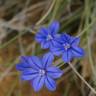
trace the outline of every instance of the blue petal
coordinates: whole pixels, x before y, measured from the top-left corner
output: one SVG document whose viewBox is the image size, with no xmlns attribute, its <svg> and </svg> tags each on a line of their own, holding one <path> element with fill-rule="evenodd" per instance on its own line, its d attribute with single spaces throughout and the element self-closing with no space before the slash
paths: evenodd
<svg viewBox="0 0 96 96">
<path fill-rule="evenodd" d="M 50 47 L 50 43 L 52 42 L 49 41 L 45 41 L 41 43 L 41 47 L 42 49 L 46 49 Z"/>
<path fill-rule="evenodd" d="M 63 39 L 63 43 L 65 40 L 66 42 L 70 42 L 71 38 L 71 36 L 65 33 L 63 34 L 62 34 L 61 38 Z"/>
<path fill-rule="evenodd" d="M 39 31 L 36 35 L 35 40 L 40 43 L 46 40 L 46 38 L 48 34 L 48 29 L 44 27 L 42 27 L 42 29 L 41 27 Z"/>
<path fill-rule="evenodd" d="M 53 46 L 54 47 L 56 41 L 53 39 L 52 41 L 51 39 L 50 48 L 50 50 Z"/>
<path fill-rule="evenodd" d="M 60 35 L 59 36 L 55 38 L 55 42 L 56 41 L 61 44 L 65 43 L 65 40 L 63 40 L 62 34 Z"/>
<path fill-rule="evenodd" d="M 69 51 L 65 51 L 62 57 L 62 58 L 66 64 L 67 63 L 70 62 L 72 58 L 72 53 L 70 49 Z"/>
<path fill-rule="evenodd" d="M 21 75 L 21 80 L 29 80 L 27 81 L 34 79 L 35 77 L 39 77 L 38 76 L 37 74 L 32 74 L 34 75 Z"/>
<path fill-rule="evenodd" d="M 22 75 L 27 75 L 38 74 L 38 70 L 37 70 L 30 68 L 31 69 L 27 69 L 22 72 Z"/>
<path fill-rule="evenodd" d="M 23 69 L 19 71 L 21 71 L 26 69 L 27 68 L 31 68 L 39 70 L 37 69 L 42 68 L 42 63 L 38 57 L 36 56 L 22 56 L 21 58 L 21 62 L 23 62 L 19 65 L 18 63 L 17 67 L 21 67 L 18 69 Z"/>
<path fill-rule="evenodd" d="M 21 79 L 24 80 L 31 80 L 36 77 L 38 76 L 38 71 L 37 71 L 33 69 L 28 69 L 24 71 L 23 71 L 21 75 Z"/>
<path fill-rule="evenodd" d="M 46 37 L 42 36 L 40 36 L 37 34 L 35 38 L 36 41 L 40 43 L 46 40 Z"/>
<path fill-rule="evenodd" d="M 59 56 L 64 52 L 64 49 L 62 45 L 58 43 L 55 43 L 57 44 L 53 44 L 55 45 L 50 49 L 54 55 Z"/>
<path fill-rule="evenodd" d="M 63 73 L 59 68 L 55 67 L 49 67 L 48 66 L 47 71 L 48 76 L 52 76 L 50 77 L 56 79 L 60 77 L 61 77 Z"/>
<path fill-rule="evenodd" d="M 47 28 L 43 27 L 41 27 L 38 33 L 39 33 L 44 36 L 48 35 L 49 31 Z"/>
<path fill-rule="evenodd" d="M 33 80 L 32 85 L 34 89 L 34 91 L 37 91 L 35 92 L 39 91 L 41 91 L 39 90 L 43 87 L 45 78 L 44 76 L 42 77 L 43 76 L 38 76 Z"/>
<path fill-rule="evenodd" d="M 60 42 L 58 42 L 59 40 L 58 41 L 59 37 L 57 36 L 55 37 L 53 37 L 55 38 L 51 40 L 51 47 L 49 48 L 54 47 Z"/>
<path fill-rule="evenodd" d="M 20 71 L 22 71 L 27 68 L 32 68 L 32 64 L 30 58 L 30 56 L 21 56 L 20 61 L 20 63 L 16 65 L 16 69 Z"/>
<path fill-rule="evenodd" d="M 46 68 L 51 65 L 52 65 L 52 63 L 54 59 L 54 55 L 50 52 L 48 53 L 46 53 L 43 57 L 42 61 L 43 63 L 43 67 L 45 68 L 46 66 Z"/>
<path fill-rule="evenodd" d="M 76 46 L 79 45 L 80 39 L 79 37 L 74 38 L 74 36 L 71 40 L 71 44 L 72 46 Z"/>
<path fill-rule="evenodd" d="M 58 43 L 62 44 L 66 43 L 70 43 L 71 39 L 71 36 L 65 33 L 61 34 L 56 40 Z"/>
<path fill-rule="evenodd" d="M 72 48 L 72 53 L 74 57 L 80 58 L 84 56 L 84 50 L 82 48 L 74 46 L 76 47 Z"/>
<path fill-rule="evenodd" d="M 26 64 L 20 63 L 16 65 L 16 69 L 20 71 L 22 71 L 27 68 L 28 68 L 27 64 L 25 67 L 24 65 Z"/>
<path fill-rule="evenodd" d="M 45 82 L 45 86 L 51 91 L 55 91 L 56 89 L 56 82 L 51 78 L 47 76 L 46 77 Z"/>
<path fill-rule="evenodd" d="M 50 34 L 54 34 L 53 35 L 57 33 L 59 30 L 60 26 L 59 22 L 55 21 L 53 21 L 49 26 Z"/>
<path fill-rule="evenodd" d="M 32 56 L 31 58 L 32 62 L 31 63 L 33 64 L 33 68 L 35 66 L 39 69 L 43 67 L 42 62 L 39 57 L 35 56 Z"/>
<path fill-rule="evenodd" d="M 42 62 L 43 61 L 39 61 L 41 60 L 36 56 L 22 56 L 21 58 L 21 62 L 20 63 L 16 65 L 16 69 L 20 71 L 23 71 L 29 68 L 32 68 L 38 70 L 38 69 L 43 67 Z"/>
</svg>

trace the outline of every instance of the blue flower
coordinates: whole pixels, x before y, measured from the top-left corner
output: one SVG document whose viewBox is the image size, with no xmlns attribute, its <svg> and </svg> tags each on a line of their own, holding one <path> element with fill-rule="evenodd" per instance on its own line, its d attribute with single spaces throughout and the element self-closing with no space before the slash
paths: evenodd
<svg viewBox="0 0 96 96">
<path fill-rule="evenodd" d="M 60 38 L 59 37 L 57 44 L 56 42 L 53 48 L 51 48 L 51 52 L 52 51 L 54 55 L 59 56 L 62 54 L 62 58 L 66 64 L 67 63 L 69 62 L 74 58 L 80 58 L 84 56 L 84 50 L 78 46 L 80 41 L 80 38 L 78 37 L 74 37 L 67 34 L 62 34 Z"/>
<path fill-rule="evenodd" d="M 36 92 L 40 90 L 43 86 L 44 84 L 50 91 L 54 91 L 56 88 L 56 82 L 53 80 L 58 78 L 61 77 L 62 73 L 62 71 L 58 68 L 52 65 L 52 64 L 54 57 L 51 53 L 48 53 L 44 55 L 42 59 L 41 59 L 36 56 L 22 56 L 21 58 L 21 62 L 16 66 L 17 70 L 21 71 L 21 79 L 23 80 L 27 80 L 31 81 L 31 83 L 33 87 Z"/>
<path fill-rule="evenodd" d="M 35 38 L 37 42 L 39 42 L 41 44 L 41 48 L 45 49 L 49 48 L 54 45 L 56 38 L 60 37 L 58 36 L 60 35 L 56 33 L 60 30 L 59 29 L 60 25 L 59 24 L 57 21 L 53 21 L 49 26 L 48 28 L 44 27 L 41 27 L 38 33 L 36 34 L 36 38 Z"/>
</svg>

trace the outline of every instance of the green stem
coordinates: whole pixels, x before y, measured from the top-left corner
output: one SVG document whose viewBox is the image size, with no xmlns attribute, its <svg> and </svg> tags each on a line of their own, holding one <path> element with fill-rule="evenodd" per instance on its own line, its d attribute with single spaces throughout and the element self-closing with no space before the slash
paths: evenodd
<svg viewBox="0 0 96 96">
<path fill-rule="evenodd" d="M 36 24 L 37 25 L 41 24 L 46 18 L 50 13 L 51 12 L 56 1 L 57 0 L 53 0 L 53 1 L 49 9 L 45 14 Z"/>
</svg>

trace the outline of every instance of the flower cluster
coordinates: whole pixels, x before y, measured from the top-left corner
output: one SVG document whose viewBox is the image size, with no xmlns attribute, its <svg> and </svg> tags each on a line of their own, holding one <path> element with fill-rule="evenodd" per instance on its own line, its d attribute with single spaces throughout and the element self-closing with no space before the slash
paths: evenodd
<svg viewBox="0 0 96 96">
<path fill-rule="evenodd" d="M 71 62 L 70 61 L 74 58 L 79 58 L 84 56 L 84 51 L 83 49 L 79 47 L 80 38 L 78 37 L 74 37 L 69 35 L 65 33 L 66 34 L 57 34 L 57 33 L 59 30 L 60 25 L 59 24 L 57 21 L 53 21 L 55 22 L 52 22 L 48 28 L 43 27 L 43 29 L 42 27 L 36 35 L 36 41 L 40 43 L 41 44 L 41 48 L 47 49 L 48 48 L 50 49 L 51 53 L 52 53 L 56 56 L 58 56 L 62 55 L 62 58 L 65 63 Z"/>
<path fill-rule="evenodd" d="M 41 58 L 36 56 L 22 56 L 21 59 L 20 63 L 16 65 L 16 69 L 20 71 L 21 71 L 21 78 L 22 80 L 26 80 L 30 81 L 35 91 L 39 91 L 44 85 L 51 91 L 57 90 L 56 89 L 56 82 L 53 80 L 61 77 L 63 73 L 58 67 L 52 65 L 53 59 L 54 61 L 54 56 L 62 56 L 63 61 L 66 63 L 70 62 L 73 58 L 79 58 L 84 56 L 84 50 L 78 46 L 80 41 L 79 37 L 74 37 L 67 34 L 59 34 L 57 33 L 59 30 L 60 25 L 59 24 L 57 21 L 53 21 L 47 28 L 45 27 L 40 28 L 39 32 L 36 35 L 36 41 L 40 43 L 41 44 L 41 48 L 46 49 L 48 49 L 49 47 L 50 52 L 46 54 Z"/>
</svg>

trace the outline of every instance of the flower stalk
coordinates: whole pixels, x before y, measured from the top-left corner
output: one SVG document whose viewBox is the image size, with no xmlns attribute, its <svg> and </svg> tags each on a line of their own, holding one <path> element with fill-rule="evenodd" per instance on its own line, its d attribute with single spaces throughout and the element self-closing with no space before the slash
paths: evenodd
<svg viewBox="0 0 96 96">
<path fill-rule="evenodd" d="M 89 84 L 88 83 L 77 71 L 73 65 L 69 62 L 69 65 L 75 73 L 86 85 L 94 94 L 96 94 L 96 90 Z"/>
</svg>

